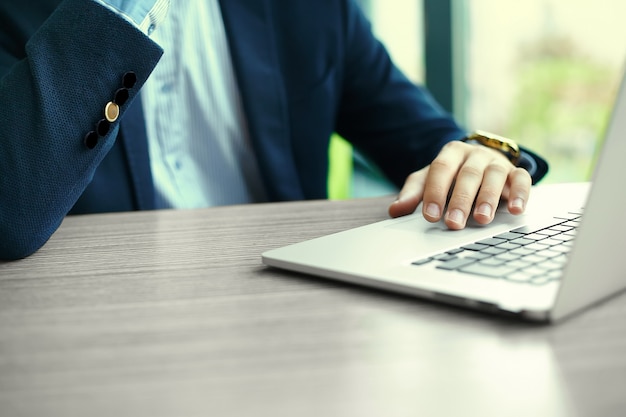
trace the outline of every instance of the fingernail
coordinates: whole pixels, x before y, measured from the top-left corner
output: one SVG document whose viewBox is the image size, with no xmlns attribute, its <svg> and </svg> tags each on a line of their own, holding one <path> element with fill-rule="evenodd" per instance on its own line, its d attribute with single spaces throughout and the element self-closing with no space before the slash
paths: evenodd
<svg viewBox="0 0 626 417">
<path fill-rule="evenodd" d="M 492 215 L 492 209 L 491 205 L 487 203 L 484 203 L 477 207 L 476 212 L 478 214 L 490 218 Z"/>
<path fill-rule="evenodd" d="M 434 203 L 431 203 L 427 205 L 425 212 L 429 217 L 438 218 L 440 217 L 441 213 L 440 209 L 438 205 Z"/>
<path fill-rule="evenodd" d="M 447 220 L 451 221 L 451 222 L 459 224 L 463 224 L 464 222 L 464 215 L 462 211 L 458 209 L 455 209 L 448 212 L 447 216 Z"/>
<path fill-rule="evenodd" d="M 524 208 L 524 200 L 520 198 L 516 198 L 512 201 L 511 205 L 512 207 L 522 209 Z"/>
</svg>

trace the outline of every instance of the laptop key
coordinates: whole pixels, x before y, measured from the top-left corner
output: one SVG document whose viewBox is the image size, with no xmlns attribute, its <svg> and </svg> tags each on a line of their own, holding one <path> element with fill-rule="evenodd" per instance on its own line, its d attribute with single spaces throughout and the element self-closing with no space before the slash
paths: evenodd
<svg viewBox="0 0 626 417">
<path fill-rule="evenodd" d="M 491 246 L 495 246 L 506 242 L 506 240 L 493 237 L 491 238 L 487 238 L 476 242 L 477 244 L 481 244 Z"/>
<path fill-rule="evenodd" d="M 470 264 L 478 261 L 476 259 L 468 258 L 457 258 L 446 262 L 444 262 L 438 265 L 437 266 L 438 269 L 453 270 L 455 270 Z"/>
<path fill-rule="evenodd" d="M 563 267 L 563 263 L 561 262 L 551 260 L 553 259 L 549 259 L 545 261 L 538 264 L 541 267 L 548 271 L 555 270 L 559 270 Z"/>
<path fill-rule="evenodd" d="M 512 273 L 515 269 L 506 265 L 496 266 L 488 266 L 478 263 L 474 263 L 461 268 L 460 267 L 460 271 L 471 274 L 478 275 L 486 277 L 495 278 L 501 278 L 506 276 Z"/>
<path fill-rule="evenodd" d="M 561 225 L 556 225 L 551 227 L 551 229 L 556 230 L 562 232 L 566 232 L 571 230 L 575 228 L 572 226 L 567 226 L 563 224 L 559 224 Z"/>
<path fill-rule="evenodd" d="M 436 268 L 444 270 L 455 270 L 459 272 L 493 278 L 500 278 L 519 283 L 530 283 L 536 285 L 543 285 L 550 281 L 560 279 L 561 269 L 566 259 L 565 255 L 571 247 L 570 239 L 574 237 L 576 231 L 574 227 L 574 216 L 568 217 L 559 220 L 554 218 L 551 224 L 547 223 L 525 226 L 462 246 L 456 249 L 449 250 L 440 254 L 413 262 L 414 265 L 422 265 L 432 261 L 436 261 Z"/>
<path fill-rule="evenodd" d="M 575 237 L 575 236 L 568 233 L 569 234 L 564 234 L 553 236 L 553 239 L 563 241 L 570 241 L 576 238 Z"/>
<path fill-rule="evenodd" d="M 435 258 L 429 257 L 427 258 L 425 258 L 417 260 L 413 262 L 412 261 L 412 265 L 420 266 L 431 262 Z"/>
<path fill-rule="evenodd" d="M 536 234 L 548 236 L 553 236 L 561 233 L 561 232 L 557 230 L 553 230 L 549 228 L 547 229 L 541 230 L 536 232 Z"/>
<path fill-rule="evenodd" d="M 496 259 L 504 261 L 512 261 L 520 258 L 522 256 L 520 255 L 516 255 L 509 251 L 509 252 L 504 253 L 494 256 Z"/>
<path fill-rule="evenodd" d="M 506 232 L 493 236 L 496 238 L 508 240 L 513 240 L 524 236 L 524 234 L 520 233 L 510 232 Z"/>
<path fill-rule="evenodd" d="M 541 251 L 542 250 L 546 250 L 551 245 L 544 244 L 545 241 L 540 241 L 535 243 L 524 246 L 526 248 L 532 251 L 533 252 Z"/>
<path fill-rule="evenodd" d="M 516 249 L 511 250 L 510 253 L 521 256 L 528 255 L 533 253 L 536 251 L 526 246 L 524 247 L 520 247 Z"/>
<path fill-rule="evenodd" d="M 530 264 L 532 264 L 544 261 L 547 258 L 537 255 L 538 252 L 536 252 L 529 255 L 523 256 L 521 259 Z"/>
<path fill-rule="evenodd" d="M 511 241 L 511 243 L 515 244 L 522 245 L 522 246 L 531 244 L 536 242 L 536 241 L 531 239 L 527 239 L 522 237 Z"/>
<path fill-rule="evenodd" d="M 556 235 L 555 237 L 550 237 L 543 240 L 536 242 L 541 245 L 551 246 L 558 245 L 562 245 L 563 241 L 561 240 L 555 239 Z"/>
<path fill-rule="evenodd" d="M 509 261 L 507 262 L 507 266 L 509 266 L 515 269 L 521 269 L 529 267 L 529 265 L 533 264 L 524 260 L 520 258 L 515 260 Z"/>
<path fill-rule="evenodd" d="M 456 257 L 458 256 L 447 254 L 449 253 L 443 253 L 439 254 L 432 257 L 436 260 L 443 261 L 447 261 L 458 258 Z"/>
<path fill-rule="evenodd" d="M 520 283 L 525 283 L 530 282 L 530 281 L 534 276 L 534 275 L 527 273 L 523 271 L 516 271 L 504 277 L 507 279 L 507 280 Z"/>
<path fill-rule="evenodd" d="M 567 253 L 571 251 L 572 247 L 569 245 L 556 245 L 551 247 L 550 246 L 550 250 L 556 251 L 562 253 Z"/>
<path fill-rule="evenodd" d="M 462 248 L 454 248 L 456 249 L 447 250 L 446 253 L 450 255 L 455 255 L 460 253 L 464 251 L 464 249 Z"/>
<path fill-rule="evenodd" d="M 490 246 L 482 244 L 476 243 L 472 243 L 474 244 L 470 244 L 462 246 L 462 248 L 467 250 L 474 251 L 480 251 Z"/>
<path fill-rule="evenodd" d="M 554 258 L 561 255 L 563 253 L 555 250 L 552 250 L 553 247 L 548 247 L 543 251 L 539 251 L 535 252 L 535 255 L 545 258 L 550 259 L 550 258 Z"/>
<path fill-rule="evenodd" d="M 550 236 L 536 232 L 538 233 L 533 233 L 527 234 L 523 236 L 524 239 L 528 239 L 536 241 L 540 241 L 544 239 L 546 239 Z"/>
<path fill-rule="evenodd" d="M 509 242 L 505 242 L 496 246 L 496 248 L 508 250 L 512 250 L 520 248 L 520 245 L 517 245 Z"/>
<path fill-rule="evenodd" d="M 546 278 L 548 278 L 551 280 L 560 280 L 561 277 L 563 273 L 563 270 L 561 269 L 557 269 L 559 270 L 554 270 L 550 271 L 546 274 Z"/>
<path fill-rule="evenodd" d="M 498 266 L 506 264 L 506 260 L 499 259 L 496 257 L 491 257 L 480 261 L 481 264 L 487 266 Z"/>
<path fill-rule="evenodd" d="M 476 260 L 480 260 L 488 258 L 491 258 L 493 255 L 487 253 L 472 251 L 466 255 L 467 258 L 471 258 Z"/>
<path fill-rule="evenodd" d="M 530 266 L 526 268 L 524 268 L 524 272 L 534 276 L 540 276 L 545 275 L 548 271 L 548 270 L 542 267 L 541 264 L 536 264 Z"/>
<path fill-rule="evenodd" d="M 497 247 L 489 247 L 487 248 L 482 250 L 479 252 L 491 255 L 498 255 L 504 253 L 508 251 L 505 249 L 501 249 Z"/>
<path fill-rule="evenodd" d="M 539 276 L 534 278 L 529 282 L 535 285 L 544 285 L 552 281 L 553 280 L 546 276 Z"/>
</svg>

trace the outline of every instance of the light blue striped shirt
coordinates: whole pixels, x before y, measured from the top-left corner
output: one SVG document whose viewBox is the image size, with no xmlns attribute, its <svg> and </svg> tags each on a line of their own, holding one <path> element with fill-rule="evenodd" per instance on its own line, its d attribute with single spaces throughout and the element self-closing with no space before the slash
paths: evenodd
<svg viewBox="0 0 626 417">
<path fill-rule="evenodd" d="M 110 9 L 138 27 L 142 31 L 149 36 L 164 19 L 170 4 L 170 0 L 94 0 L 98 3 Z"/>
<path fill-rule="evenodd" d="M 154 12 L 163 8 L 161 0 L 150 0 L 152 17 L 130 16 L 133 21 L 164 49 L 163 57 L 142 89 L 141 97 L 145 115 L 152 171 L 158 208 L 190 208 L 265 201 L 266 197 L 256 160 L 250 143 L 245 117 L 235 76 L 218 0 L 181 0 L 172 2 L 165 18 Z M 127 3 L 123 0 L 106 0 Z"/>
</svg>

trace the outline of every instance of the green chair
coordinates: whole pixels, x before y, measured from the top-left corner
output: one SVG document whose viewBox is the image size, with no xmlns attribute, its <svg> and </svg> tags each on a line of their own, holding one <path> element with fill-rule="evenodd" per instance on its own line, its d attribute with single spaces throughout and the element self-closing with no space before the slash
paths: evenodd
<svg viewBox="0 0 626 417">
<path fill-rule="evenodd" d="M 368 197 L 398 193 L 398 189 L 366 158 L 358 152 L 346 141 L 335 133 L 331 138 L 329 148 L 329 158 L 328 195 L 329 199 L 338 200 L 351 198 Z"/>
</svg>

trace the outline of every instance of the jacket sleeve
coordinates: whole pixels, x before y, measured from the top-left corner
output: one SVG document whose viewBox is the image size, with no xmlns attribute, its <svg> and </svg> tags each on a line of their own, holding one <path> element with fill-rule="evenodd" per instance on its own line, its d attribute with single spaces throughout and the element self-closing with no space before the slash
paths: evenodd
<svg viewBox="0 0 626 417">
<path fill-rule="evenodd" d="M 43 13 L 44 7 L 35 7 L 21 0 L 7 0 L 0 5 L 0 21 L 4 21 L 0 33 L 0 259 L 17 259 L 30 255 L 42 246 L 55 231 L 91 180 L 95 170 L 111 148 L 116 138 L 120 120 L 161 56 L 162 50 L 146 36 L 125 20 L 96 2 L 81 0 L 66 0 L 57 5 L 43 1 L 51 12 Z M 109 106 L 109 122 L 105 117 L 105 108 L 110 101 L 119 105 L 119 116 L 115 117 L 115 106 Z"/>
<path fill-rule="evenodd" d="M 353 0 L 345 0 L 346 9 L 344 26 L 346 43 L 345 70 L 343 78 L 343 92 L 337 126 L 338 132 L 378 165 L 391 181 L 400 188 L 409 174 L 426 166 L 434 159 L 445 143 L 463 138 L 468 133 L 435 100 L 427 89 L 411 82 L 396 68 L 384 47 L 374 36 L 369 23 Z M 540 157 L 525 150 L 525 168 L 529 170 L 535 183 L 547 172 L 547 163 Z"/>
</svg>

